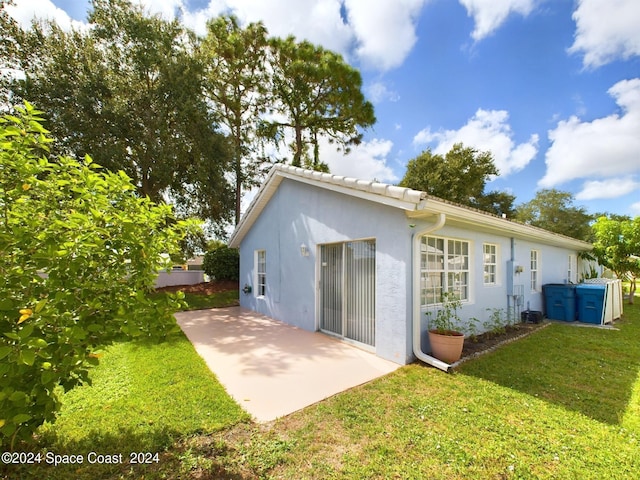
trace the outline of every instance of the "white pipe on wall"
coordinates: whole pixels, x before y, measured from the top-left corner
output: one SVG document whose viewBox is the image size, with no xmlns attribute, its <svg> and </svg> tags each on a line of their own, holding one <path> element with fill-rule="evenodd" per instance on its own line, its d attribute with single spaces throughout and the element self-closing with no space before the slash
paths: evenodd
<svg viewBox="0 0 640 480">
<path fill-rule="evenodd" d="M 445 225 L 446 217 L 444 213 L 440 213 L 435 223 L 421 230 L 414 232 L 412 240 L 412 265 L 413 279 L 412 283 L 413 325 L 413 354 L 420 360 L 443 371 L 448 372 L 450 368 L 450 365 L 423 352 L 421 345 L 420 285 L 421 275 L 420 263 L 421 249 L 421 237 L 426 234 L 439 230 Z"/>
</svg>

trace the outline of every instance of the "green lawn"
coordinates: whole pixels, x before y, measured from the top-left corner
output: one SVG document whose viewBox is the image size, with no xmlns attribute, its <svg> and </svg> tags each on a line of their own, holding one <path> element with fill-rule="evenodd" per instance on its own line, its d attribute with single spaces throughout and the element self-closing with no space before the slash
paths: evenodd
<svg viewBox="0 0 640 480">
<path fill-rule="evenodd" d="M 189 293 L 184 293 L 184 300 L 188 306 L 185 310 L 194 310 L 225 307 L 239 305 L 239 290 L 229 290 L 208 295 Z M 164 293 L 153 293 L 154 296 L 164 295 Z"/>
<path fill-rule="evenodd" d="M 91 373 L 93 385 L 76 388 L 63 396 L 63 407 L 55 424 L 45 424 L 40 430 L 41 436 L 39 444 L 52 454 L 85 456 L 82 465 L 46 467 L 44 458 L 40 467 L 7 470 L 8 478 L 75 479 L 116 478 L 130 472 L 133 478 L 150 477 L 162 466 L 174 443 L 180 439 L 203 433 L 211 433 L 249 419 L 248 415 L 229 397 L 181 331 L 167 341 L 155 344 L 133 342 L 117 344 L 107 349 L 99 365 Z M 103 454 L 123 454 L 123 465 L 88 465 L 88 452 Z M 150 465 L 128 466 L 130 452 L 145 452 L 158 453 L 158 463 L 152 456 Z"/>
<path fill-rule="evenodd" d="M 640 467 L 640 306 L 625 306 L 625 319 L 615 331 L 555 324 L 462 365 L 453 376 L 420 364 L 409 365 L 383 378 L 338 395 L 265 426 L 248 422 L 244 413 L 227 396 L 182 335 L 162 345 L 119 345 L 109 351 L 94 374 L 94 387 L 84 387 L 65 396 L 63 412 L 58 423 L 43 430 L 41 445 L 59 453 L 154 451 L 160 452 L 158 463 L 145 466 L 92 466 L 13 470 L 8 478 L 199 479 L 229 478 L 328 479 L 338 478 L 479 479 L 523 479 L 546 478 L 571 479 L 637 479 Z"/>
<path fill-rule="evenodd" d="M 193 310 L 225 307 L 239 305 L 239 290 L 232 290 L 230 291 L 221 292 L 208 295 L 202 295 L 189 293 L 185 293 L 185 300 L 188 305 L 188 310 Z"/>
</svg>

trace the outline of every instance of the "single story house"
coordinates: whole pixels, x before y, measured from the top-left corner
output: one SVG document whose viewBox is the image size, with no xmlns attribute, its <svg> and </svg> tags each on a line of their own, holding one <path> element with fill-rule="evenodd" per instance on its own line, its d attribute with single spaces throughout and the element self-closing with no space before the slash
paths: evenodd
<svg viewBox="0 0 640 480">
<path fill-rule="evenodd" d="M 577 282 L 585 268 L 578 254 L 591 249 L 591 244 L 446 201 L 412 189 L 333 175 L 279 164 L 274 166 L 232 235 L 229 245 L 240 250 L 240 302 L 242 306 L 306 330 L 325 332 L 369 350 L 386 359 L 403 365 L 419 358 L 443 369 L 449 367 L 423 352 L 429 352 L 426 312 L 437 308 L 443 292 L 454 291 L 462 301 L 461 318 L 487 320 L 489 307 L 519 316 L 520 310 L 543 310 L 542 284 Z"/>
</svg>

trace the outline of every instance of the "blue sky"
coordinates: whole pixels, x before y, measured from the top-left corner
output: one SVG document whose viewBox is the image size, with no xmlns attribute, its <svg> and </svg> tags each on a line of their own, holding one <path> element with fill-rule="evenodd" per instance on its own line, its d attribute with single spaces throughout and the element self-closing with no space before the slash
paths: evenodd
<svg viewBox="0 0 640 480">
<path fill-rule="evenodd" d="M 183 0 L 143 0 L 149 11 L 171 17 L 179 10 L 184 23 L 202 34 L 206 19 L 229 11 L 245 22 L 262 20 L 273 36 L 295 35 L 339 52 L 362 73 L 365 93 L 375 106 L 378 122 L 366 132 L 364 143 L 345 158 L 323 143 L 321 153 L 333 173 L 395 183 L 403 176 L 408 161 L 427 148 L 443 154 L 456 142 L 492 152 L 502 174 L 488 185 L 489 189 L 507 190 L 516 195 L 516 203 L 529 201 L 539 188 L 556 188 L 574 193 L 577 203 L 592 212 L 604 211 L 640 216 L 640 2 L 634 0 Z M 68 26 L 85 21 L 88 2 L 81 0 L 17 0 L 13 15 L 25 22 L 36 12 Z"/>
</svg>

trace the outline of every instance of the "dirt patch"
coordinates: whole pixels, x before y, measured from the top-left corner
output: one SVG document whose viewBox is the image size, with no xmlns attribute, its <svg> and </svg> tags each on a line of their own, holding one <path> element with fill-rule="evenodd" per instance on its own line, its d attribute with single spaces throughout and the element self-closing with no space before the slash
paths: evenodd
<svg viewBox="0 0 640 480">
<path fill-rule="evenodd" d="M 181 291 L 185 293 L 191 293 L 195 294 L 208 295 L 221 292 L 239 290 L 239 285 L 238 281 L 224 280 L 219 281 L 215 280 L 216 281 L 207 282 L 191 285 L 183 285 L 169 286 L 158 288 L 157 291 L 166 292 L 174 292 Z"/>
<path fill-rule="evenodd" d="M 464 344 L 462 358 L 475 356 L 500 344 L 531 333 L 547 325 L 547 323 L 518 323 L 518 324 L 507 326 L 504 333 L 495 333 L 489 332 L 476 336 L 475 339 L 466 338 Z"/>
</svg>

